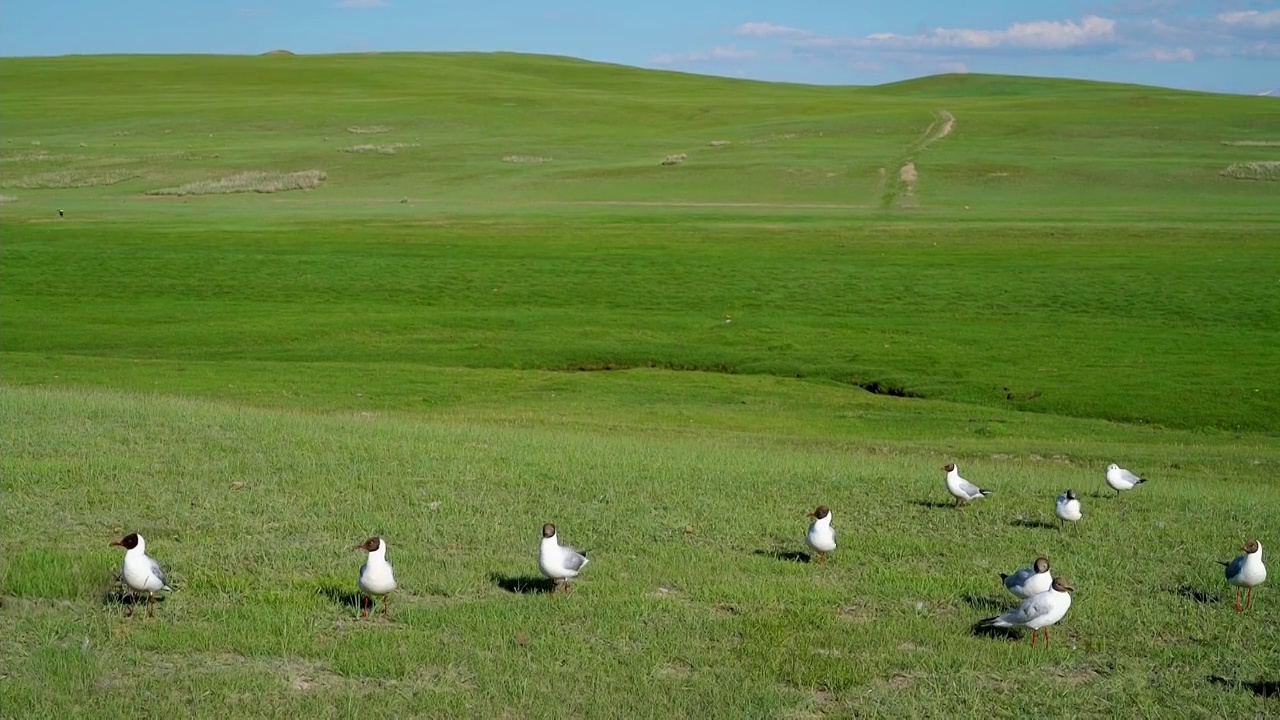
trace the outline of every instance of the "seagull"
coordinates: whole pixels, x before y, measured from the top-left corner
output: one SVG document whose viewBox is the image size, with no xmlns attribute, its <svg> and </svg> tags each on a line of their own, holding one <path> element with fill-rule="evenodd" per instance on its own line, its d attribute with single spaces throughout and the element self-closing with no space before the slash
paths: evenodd
<svg viewBox="0 0 1280 720">
<path fill-rule="evenodd" d="M 1035 645 L 1037 631 L 1043 628 L 1046 648 L 1049 644 L 1049 634 L 1048 627 L 1058 622 L 1065 616 L 1071 605 L 1074 588 L 1067 579 L 1059 577 L 1054 580 L 1051 587 L 1046 591 L 1024 599 L 1019 606 L 997 617 L 980 621 L 980 627 L 995 627 L 1004 628 L 1023 627 L 1032 629 L 1031 646 Z"/>
<path fill-rule="evenodd" d="M 1225 575 L 1228 582 L 1237 587 L 1235 606 L 1236 611 L 1240 612 L 1251 607 L 1253 588 L 1265 581 L 1267 573 L 1263 560 L 1262 546 L 1259 541 L 1253 539 L 1240 548 L 1245 554 L 1237 557 L 1229 562 L 1217 561 L 1225 567 Z M 1243 588 L 1248 588 L 1248 598 L 1246 607 L 1242 607 L 1240 600 Z"/>
<path fill-rule="evenodd" d="M 144 538 L 136 532 L 126 535 L 123 539 L 111 543 L 111 546 L 126 548 L 121 577 L 128 588 L 135 593 L 147 592 L 148 596 L 148 617 L 154 617 L 154 593 L 162 591 L 171 591 L 163 571 L 157 561 L 146 554 Z M 133 616 L 133 608 L 131 604 L 128 615 Z"/>
<path fill-rule="evenodd" d="M 58 209 L 59 218 L 60 217 L 64 217 L 64 212 L 62 209 Z"/>
<path fill-rule="evenodd" d="M 1114 463 L 1108 466 L 1106 474 L 1106 482 L 1113 489 L 1117 491 L 1117 498 L 1121 491 L 1130 490 L 1139 484 L 1146 482 L 1147 480 L 1138 476 Z"/>
<path fill-rule="evenodd" d="M 983 497 L 991 493 L 991 491 L 980 488 L 960 476 L 957 464 L 947 464 L 942 469 L 946 474 L 945 484 L 948 491 L 956 500 L 957 507 L 969 501 Z"/>
<path fill-rule="evenodd" d="M 539 566 L 542 573 L 553 581 L 552 591 L 563 585 L 565 592 L 572 591 L 567 581 L 577 576 L 589 561 L 585 554 L 570 546 L 560 546 L 555 525 L 548 523 L 543 526 L 539 557 Z"/>
<path fill-rule="evenodd" d="M 381 596 L 384 604 L 384 616 L 388 614 L 389 594 L 397 588 L 391 564 L 386 560 L 387 545 L 381 537 L 375 536 L 354 547 L 353 550 L 363 550 L 369 553 L 367 560 L 361 567 L 358 581 L 358 585 L 361 595 L 360 601 L 362 613 L 360 617 L 368 617 L 370 609 L 372 609 L 374 596 Z M 369 601 L 369 608 L 365 606 L 366 597 Z"/>
<path fill-rule="evenodd" d="M 819 505 L 813 512 L 807 515 L 814 520 L 809 526 L 806 537 L 806 542 L 818 555 L 819 562 L 823 562 L 827 553 L 834 551 L 836 547 L 835 531 L 831 524 L 832 518 L 830 509 L 824 505 Z"/>
<path fill-rule="evenodd" d="M 1060 529 L 1062 526 L 1063 522 L 1078 522 L 1082 517 L 1081 503 L 1073 489 L 1068 489 L 1057 498 L 1055 510 L 1055 514 L 1060 521 Z"/>
<path fill-rule="evenodd" d="M 1001 579 L 1008 590 L 1015 595 L 1024 599 L 1049 590 L 1052 584 L 1053 579 L 1050 573 L 1050 567 L 1049 560 L 1044 557 L 1038 557 L 1031 567 L 1023 568 L 1010 575 L 1000 574 Z"/>
</svg>

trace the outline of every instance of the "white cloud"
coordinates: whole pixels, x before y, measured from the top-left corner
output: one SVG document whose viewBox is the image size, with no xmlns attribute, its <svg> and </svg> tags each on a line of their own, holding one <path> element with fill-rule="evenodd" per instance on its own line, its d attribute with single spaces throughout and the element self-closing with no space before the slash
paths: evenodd
<svg viewBox="0 0 1280 720">
<path fill-rule="evenodd" d="M 651 58 L 651 63 L 655 65 L 671 65 L 710 62 L 727 62 L 751 59 L 758 57 L 758 51 L 741 49 L 732 44 L 727 46 L 718 46 L 709 51 L 699 51 L 676 54 L 664 53 Z"/>
<path fill-rule="evenodd" d="M 1245 10 L 1218 14 L 1215 19 L 1219 22 L 1232 27 L 1259 29 L 1280 28 L 1280 10 L 1275 10 L 1264 12 L 1253 10 Z"/>
<path fill-rule="evenodd" d="M 1138 58 L 1153 60 L 1159 62 L 1194 62 L 1196 58 L 1195 52 L 1188 48 L 1183 47 L 1174 49 L 1156 48 L 1139 54 Z"/>
<path fill-rule="evenodd" d="M 760 38 L 808 36 L 814 34 L 808 31 L 792 27 L 764 22 L 748 22 L 737 27 L 734 31 L 736 35 Z"/>
<path fill-rule="evenodd" d="M 385 0 L 340 0 L 337 4 L 338 7 L 352 9 L 369 9 L 384 8 L 388 6 Z"/>
<path fill-rule="evenodd" d="M 902 35 L 891 33 L 874 33 L 861 38 L 817 38 L 797 41 L 798 45 L 810 47 L 827 47 L 840 46 L 905 50 L 958 49 L 981 50 L 1015 49 L 1057 51 L 1093 45 L 1109 45 L 1117 42 L 1116 21 L 1096 16 L 1086 16 L 1079 23 L 1072 21 L 1036 21 L 1014 24 L 1003 30 L 939 28 L 912 35 Z"/>
<path fill-rule="evenodd" d="M 967 66 L 961 62 L 941 62 L 938 67 L 942 72 L 947 73 L 965 74 L 969 72 Z"/>
</svg>

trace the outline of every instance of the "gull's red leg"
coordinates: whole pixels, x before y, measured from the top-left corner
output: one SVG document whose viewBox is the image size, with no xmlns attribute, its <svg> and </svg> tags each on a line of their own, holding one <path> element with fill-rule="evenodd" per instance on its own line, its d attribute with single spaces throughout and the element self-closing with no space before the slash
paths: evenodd
<svg viewBox="0 0 1280 720">
<path fill-rule="evenodd" d="M 1047 625 L 1044 629 L 1044 644 L 1046 648 L 1049 646 L 1049 628 Z"/>
<path fill-rule="evenodd" d="M 1033 629 L 1031 636 L 1030 644 L 1033 648 L 1035 646 L 1037 637 L 1038 630 Z"/>
<path fill-rule="evenodd" d="M 1246 605 L 1246 609 L 1251 609 L 1253 587 L 1248 588 L 1248 597 Z"/>
<path fill-rule="evenodd" d="M 1241 597 L 1241 593 L 1242 589 L 1237 587 L 1235 603 L 1235 609 L 1238 613 L 1243 611 L 1243 609 L 1240 601 Z"/>
<path fill-rule="evenodd" d="M 154 593 L 149 593 L 148 608 L 148 617 L 153 619 L 154 615 Z"/>
</svg>

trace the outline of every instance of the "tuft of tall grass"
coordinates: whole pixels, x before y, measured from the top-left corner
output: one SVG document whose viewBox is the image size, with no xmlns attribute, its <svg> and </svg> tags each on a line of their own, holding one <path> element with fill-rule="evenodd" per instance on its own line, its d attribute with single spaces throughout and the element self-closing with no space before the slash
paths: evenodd
<svg viewBox="0 0 1280 720">
<path fill-rule="evenodd" d="M 389 144 L 361 144 L 339 149 L 341 152 L 354 153 L 363 153 L 396 154 L 400 149 L 418 147 L 418 143 L 393 143 Z"/>
<path fill-rule="evenodd" d="M 1233 163 L 1219 174 L 1236 179 L 1273 181 L 1280 180 L 1280 161 L 1251 161 Z"/>
<path fill-rule="evenodd" d="M 354 134 L 377 134 L 388 133 L 393 129 L 389 126 L 381 125 L 372 125 L 368 126 L 352 126 L 347 128 L 347 132 Z"/>
<path fill-rule="evenodd" d="M 126 181 L 140 176 L 139 171 L 126 169 L 114 170 L 80 169 L 71 169 L 37 174 L 0 182 L 0 187 L 30 189 L 63 189 L 111 185 Z"/>
<path fill-rule="evenodd" d="M 327 179 L 327 174 L 319 170 L 308 170 L 298 172 L 286 173 L 273 171 L 250 171 L 238 173 L 213 180 L 206 180 L 189 183 L 180 186 L 147 191 L 147 195 L 169 195 L 174 196 L 241 193 L 247 192 L 262 193 L 270 193 L 297 190 L 314 189 Z"/>
</svg>

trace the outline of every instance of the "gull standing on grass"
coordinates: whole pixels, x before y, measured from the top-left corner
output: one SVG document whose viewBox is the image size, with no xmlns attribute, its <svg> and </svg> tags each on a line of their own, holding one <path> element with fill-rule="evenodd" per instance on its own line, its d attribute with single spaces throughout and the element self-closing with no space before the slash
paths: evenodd
<svg viewBox="0 0 1280 720">
<path fill-rule="evenodd" d="M 1114 463 L 1108 466 L 1106 473 L 1106 484 L 1117 492 L 1117 498 L 1122 491 L 1130 490 L 1138 485 L 1148 480 L 1138 476 Z"/>
<path fill-rule="evenodd" d="M 548 523 L 543 526 L 539 557 L 539 568 L 544 575 L 552 580 L 552 593 L 559 587 L 563 587 L 566 593 L 572 591 L 567 581 L 577 576 L 589 561 L 585 554 L 572 547 L 559 545 L 557 530 L 554 524 Z"/>
<path fill-rule="evenodd" d="M 1030 567 L 1023 568 L 1010 575 L 1000 574 L 1001 579 L 1008 590 L 1015 595 L 1025 599 L 1049 590 L 1053 581 L 1050 571 L 1049 559 L 1039 556 Z"/>
<path fill-rule="evenodd" d="M 384 618 L 389 612 L 389 594 L 397 588 L 391 564 L 386 560 L 387 544 L 381 537 L 375 536 L 370 538 L 363 543 L 355 546 L 352 550 L 360 550 L 368 552 L 368 557 L 365 563 L 361 566 L 358 581 L 360 593 L 361 618 L 367 617 L 374 604 L 373 597 L 381 596 L 384 608 Z M 369 602 L 368 607 L 364 604 L 367 598 Z"/>
<path fill-rule="evenodd" d="M 981 621 L 979 626 L 1006 628 L 1023 627 L 1032 629 L 1031 646 L 1035 645 L 1037 631 L 1043 629 L 1046 648 L 1049 644 L 1049 627 L 1064 618 L 1072 603 L 1071 593 L 1075 590 L 1067 579 L 1059 577 L 1054 580 L 1049 590 L 1032 596 L 1022 601 L 1019 606 L 997 617 Z"/>
<path fill-rule="evenodd" d="M 970 501 L 984 497 L 992 492 L 979 487 L 960 476 L 957 464 L 947 464 L 941 469 L 946 473 L 945 484 L 948 491 L 955 499 L 957 508 Z"/>
<path fill-rule="evenodd" d="M 836 547 L 835 531 L 832 525 L 832 516 L 831 511 L 826 505 L 820 505 L 806 517 L 812 518 L 812 522 L 809 526 L 806 537 L 807 544 L 817 553 L 819 562 L 823 562 L 827 553 L 834 551 Z"/>
<path fill-rule="evenodd" d="M 154 593 L 162 591 L 171 591 L 163 571 L 157 561 L 146 554 L 146 544 L 144 538 L 135 531 L 118 541 L 112 542 L 110 546 L 123 547 L 126 551 L 121 573 L 121 578 L 125 584 L 135 595 L 144 592 L 148 594 L 148 617 L 154 617 Z M 134 610 L 131 602 L 128 615 L 132 617 Z"/>
<path fill-rule="evenodd" d="M 1253 588 L 1265 581 L 1267 574 L 1266 568 L 1263 562 L 1263 554 L 1262 547 L 1259 541 L 1253 539 L 1240 548 L 1245 554 L 1237 557 L 1229 562 L 1217 561 L 1225 567 L 1225 575 L 1228 582 L 1236 587 L 1235 610 L 1239 612 L 1251 608 Z M 1248 591 L 1247 607 L 1241 607 L 1241 593 L 1246 587 Z"/>
<path fill-rule="evenodd" d="M 1082 512 L 1081 505 L 1076 493 L 1072 489 L 1068 489 L 1056 499 L 1055 515 L 1060 521 L 1060 530 L 1064 522 L 1078 522 L 1082 517 Z"/>
</svg>

